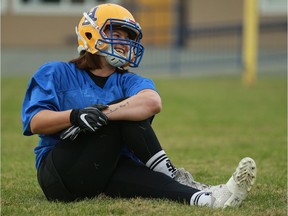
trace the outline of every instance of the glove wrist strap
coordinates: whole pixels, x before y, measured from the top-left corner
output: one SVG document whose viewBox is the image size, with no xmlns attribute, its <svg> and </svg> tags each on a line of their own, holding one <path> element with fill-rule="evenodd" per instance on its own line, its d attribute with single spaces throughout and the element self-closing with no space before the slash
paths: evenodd
<svg viewBox="0 0 288 216">
<path fill-rule="evenodd" d="M 78 120 L 79 109 L 73 109 L 70 114 L 70 121 L 72 125 L 78 126 L 78 125 L 77 122 L 78 124 L 77 118 Z"/>
</svg>

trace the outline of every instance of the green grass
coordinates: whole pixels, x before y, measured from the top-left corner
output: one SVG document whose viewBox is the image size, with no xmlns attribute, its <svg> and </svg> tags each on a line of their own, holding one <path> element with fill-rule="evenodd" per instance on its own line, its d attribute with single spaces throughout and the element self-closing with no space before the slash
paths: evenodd
<svg viewBox="0 0 288 216">
<path fill-rule="evenodd" d="M 33 150 L 37 143 L 37 136 L 23 137 L 20 112 L 24 93 L 29 78 L 4 78 L 2 80 L 2 109 L 1 164 L 1 215 L 50 215 L 155 215 L 255 215 L 287 215 L 287 193 L 286 188 L 287 178 L 287 170 L 286 85 L 286 77 L 261 77 L 253 88 L 244 88 L 238 77 L 196 78 L 154 79 L 163 100 L 163 110 L 154 121 L 153 125 L 160 141 L 175 165 L 189 170 L 198 181 L 214 184 L 226 182 L 242 157 L 249 156 L 255 159 L 258 167 L 258 174 L 256 184 L 242 206 L 236 209 L 217 210 L 188 206 L 166 200 L 132 199 L 113 199 L 103 196 L 90 200 L 67 204 L 61 203 L 51 203 L 46 200 L 37 183 Z"/>
</svg>

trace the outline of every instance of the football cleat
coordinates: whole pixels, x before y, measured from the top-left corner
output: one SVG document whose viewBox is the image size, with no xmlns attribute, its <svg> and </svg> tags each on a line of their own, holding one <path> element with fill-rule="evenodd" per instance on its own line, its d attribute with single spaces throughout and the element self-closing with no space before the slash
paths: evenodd
<svg viewBox="0 0 288 216">
<path fill-rule="evenodd" d="M 226 184 L 213 186 L 203 191 L 211 192 L 211 195 L 216 199 L 212 205 L 213 209 L 214 208 L 239 207 L 242 202 L 246 198 L 248 193 L 251 189 L 256 179 L 256 174 L 257 170 L 255 161 L 252 158 L 246 157 L 239 162 L 238 166 L 233 174 Z"/>
<path fill-rule="evenodd" d="M 232 194 L 230 198 L 225 202 L 224 208 L 229 206 L 232 207 L 238 207 L 247 196 L 248 192 L 250 191 L 256 180 L 256 178 L 257 170 L 255 161 L 251 158 L 247 157 L 241 160 L 236 170 L 226 184 L 226 185 L 228 189 Z"/>
<path fill-rule="evenodd" d="M 249 191 L 250 191 L 256 180 L 256 176 L 257 172 L 256 165 L 255 161 L 251 158 L 247 157 L 241 160 L 238 165 L 235 171 L 231 177 L 226 184 L 224 184 L 213 186 L 201 183 L 195 181 L 191 174 L 184 169 L 180 168 L 176 171 L 174 179 L 180 183 L 184 185 L 192 187 L 202 191 L 210 193 L 212 197 L 212 207 L 215 208 L 238 207 L 241 205 L 242 201 L 246 198 Z"/>
<path fill-rule="evenodd" d="M 232 194 L 229 190 L 226 184 L 220 184 L 222 185 L 212 186 L 204 191 L 208 192 L 211 194 L 212 198 L 212 208 L 224 208 L 227 201 L 232 195 Z"/>
<path fill-rule="evenodd" d="M 211 186 L 206 184 L 200 183 L 195 181 L 192 175 L 187 171 L 183 168 L 178 168 L 175 174 L 174 180 L 175 180 L 184 185 L 195 188 L 199 190 L 204 190 L 210 188 Z"/>
</svg>

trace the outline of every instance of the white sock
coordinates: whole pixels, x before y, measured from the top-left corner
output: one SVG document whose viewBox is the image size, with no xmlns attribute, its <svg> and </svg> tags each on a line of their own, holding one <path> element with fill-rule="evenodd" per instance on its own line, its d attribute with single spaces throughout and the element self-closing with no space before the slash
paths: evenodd
<svg viewBox="0 0 288 216">
<path fill-rule="evenodd" d="M 211 194 L 211 193 L 203 191 L 199 191 L 199 192 L 194 193 L 191 198 L 190 201 L 190 205 L 201 206 L 213 207 L 212 206 L 212 204 L 213 198 Z"/>
<path fill-rule="evenodd" d="M 161 151 L 157 153 L 153 156 L 147 161 L 146 166 L 150 169 L 154 171 L 160 172 L 169 176 L 172 178 L 174 177 L 175 173 L 177 170 L 174 166 L 170 161 L 170 160 L 167 156 L 164 150 L 161 150 Z"/>
</svg>

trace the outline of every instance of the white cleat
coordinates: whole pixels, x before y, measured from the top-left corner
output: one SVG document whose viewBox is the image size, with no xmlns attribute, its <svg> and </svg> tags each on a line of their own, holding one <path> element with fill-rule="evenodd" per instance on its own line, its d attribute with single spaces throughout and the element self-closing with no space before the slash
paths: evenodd
<svg viewBox="0 0 288 216">
<path fill-rule="evenodd" d="M 228 189 L 232 194 L 230 198 L 225 202 L 224 208 L 229 207 L 227 206 L 234 207 L 238 207 L 247 196 L 248 192 L 250 191 L 256 180 L 256 178 L 257 170 L 255 161 L 251 158 L 247 157 L 241 160 L 238 166 L 232 176 L 226 184 L 226 185 Z"/>
<path fill-rule="evenodd" d="M 251 189 L 256 180 L 256 176 L 257 170 L 255 161 L 251 158 L 247 157 L 241 160 L 238 165 L 235 171 L 231 177 L 226 184 L 224 184 L 213 186 L 205 184 L 198 182 L 196 182 L 190 173 L 186 171 L 182 168 L 178 168 L 174 178 L 175 180 L 184 185 L 195 188 L 203 192 L 207 192 L 211 194 L 212 206 L 210 207 L 215 208 L 239 207 L 242 202 L 246 198 L 248 193 Z"/>
<path fill-rule="evenodd" d="M 207 190 L 203 190 L 210 193 L 212 198 L 212 208 L 224 208 L 226 201 L 230 198 L 232 194 L 228 189 L 226 185 L 227 184 L 220 184 L 222 185 L 212 186 Z"/>
<path fill-rule="evenodd" d="M 195 188 L 199 190 L 203 190 L 207 189 L 211 187 L 212 186 L 208 185 L 202 183 L 196 182 L 191 174 L 183 168 L 178 168 L 175 175 L 174 180 L 175 180 L 184 185 Z"/>
<path fill-rule="evenodd" d="M 184 168 L 179 168 L 176 173 L 174 179 L 180 183 L 197 189 L 206 192 L 211 193 L 212 205 L 213 209 L 214 208 L 239 207 L 242 202 L 246 198 L 248 193 L 251 189 L 254 183 L 255 183 L 257 170 L 255 161 L 251 158 L 247 157 L 241 160 L 238 165 L 235 171 L 231 177 L 226 184 L 224 184 L 213 186 L 201 183 L 195 181 L 191 174 L 183 169 Z"/>
<path fill-rule="evenodd" d="M 212 203 L 213 208 L 239 207 L 242 202 L 246 198 L 248 193 L 251 189 L 256 179 L 256 171 L 257 173 L 256 165 L 253 159 L 246 157 L 241 160 L 236 170 L 226 184 L 221 185 L 213 186 L 203 191 L 211 192 L 215 200 L 213 204 Z"/>
</svg>

